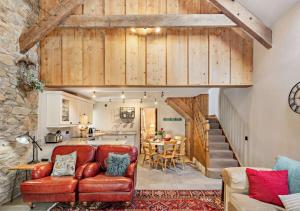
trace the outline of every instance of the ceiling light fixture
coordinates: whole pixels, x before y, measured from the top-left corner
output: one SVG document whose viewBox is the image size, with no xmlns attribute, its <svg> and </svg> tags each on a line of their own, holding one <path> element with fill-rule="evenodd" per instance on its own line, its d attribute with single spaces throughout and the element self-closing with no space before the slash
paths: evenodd
<svg viewBox="0 0 300 211">
<path fill-rule="evenodd" d="M 134 28 L 132 28 L 130 29 L 132 33 L 136 33 L 136 29 Z"/>
<path fill-rule="evenodd" d="M 126 97 L 124 91 L 122 91 L 121 98 L 121 99 L 125 99 Z"/>
<path fill-rule="evenodd" d="M 96 91 L 94 91 L 92 97 L 92 98 L 96 98 Z"/>
<path fill-rule="evenodd" d="M 160 33 L 161 32 L 161 28 L 160 27 L 156 27 L 155 30 L 156 33 Z"/>
<path fill-rule="evenodd" d="M 147 94 L 148 93 L 144 92 L 144 99 L 147 99 Z"/>
</svg>

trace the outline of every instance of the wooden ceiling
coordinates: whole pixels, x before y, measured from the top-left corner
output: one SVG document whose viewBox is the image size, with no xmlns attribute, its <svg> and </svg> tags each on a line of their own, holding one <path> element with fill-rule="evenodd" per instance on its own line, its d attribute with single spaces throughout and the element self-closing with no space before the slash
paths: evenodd
<svg viewBox="0 0 300 211">
<path fill-rule="evenodd" d="M 230 26 L 237 25 L 243 29 L 261 43 L 267 48 L 272 48 L 272 31 L 267 27 L 257 18 L 241 5 L 237 2 L 233 0 L 208 0 L 217 8 L 218 14 L 220 10 L 226 16 L 212 14 L 208 15 L 192 16 L 187 17 L 183 16 L 170 16 L 166 15 L 154 16 L 148 18 L 144 16 L 129 16 L 123 15 L 116 17 L 106 17 L 98 13 L 96 17 L 87 17 L 83 16 L 77 17 L 71 17 L 68 21 L 68 18 L 76 7 L 81 7 L 87 0 L 61 0 L 60 2 L 57 0 L 48 0 L 48 4 L 57 5 L 46 12 L 36 25 L 32 26 L 20 35 L 20 49 L 21 53 L 25 53 L 48 34 L 58 26 L 65 27 L 83 27 L 96 28 L 103 27 L 107 28 L 114 27 L 129 27 L 133 26 L 152 27 L 153 25 L 167 27 L 211 27 Z M 200 0 L 180 0 L 182 4 L 191 5 Z M 131 4 L 139 4 L 139 0 L 133 0 Z M 122 0 L 110 0 L 116 2 L 116 4 L 122 3 Z M 235 24 L 231 23 L 226 17 L 230 18 Z M 94 1 L 87 1 L 87 5 Z M 216 13 L 213 10 L 208 13 Z M 198 13 L 199 11 L 194 12 Z"/>
</svg>

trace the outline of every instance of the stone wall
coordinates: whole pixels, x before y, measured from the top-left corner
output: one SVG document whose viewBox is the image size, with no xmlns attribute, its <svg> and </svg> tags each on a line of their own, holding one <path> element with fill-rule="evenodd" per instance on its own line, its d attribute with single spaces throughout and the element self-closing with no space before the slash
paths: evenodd
<svg viewBox="0 0 300 211">
<path fill-rule="evenodd" d="M 15 137 L 29 131 L 34 135 L 37 127 L 37 115 L 38 95 L 36 91 L 28 92 L 23 91 L 18 87 L 17 72 L 18 68 L 15 62 L 24 56 L 19 53 L 19 49 L 18 40 L 21 32 L 28 26 L 36 22 L 38 14 L 38 0 L 1 0 L 0 3 L 0 204 L 9 200 L 12 181 L 15 176 L 14 172 L 9 171 L 8 168 L 17 164 L 27 162 L 29 154 L 31 150 L 30 146 L 18 144 L 15 140 Z M 38 63 L 37 47 L 35 47 L 26 54 L 34 63 Z M 19 194 L 17 189 L 15 195 Z"/>
</svg>

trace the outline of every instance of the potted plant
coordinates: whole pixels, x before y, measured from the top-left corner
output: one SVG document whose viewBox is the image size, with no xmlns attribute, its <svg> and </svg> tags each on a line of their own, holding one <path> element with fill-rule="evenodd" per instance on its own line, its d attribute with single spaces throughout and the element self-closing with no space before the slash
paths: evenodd
<svg viewBox="0 0 300 211">
<path fill-rule="evenodd" d="M 164 136 L 166 132 L 165 132 L 163 128 L 159 129 L 161 130 L 156 131 L 156 136 L 158 139 L 162 139 Z"/>
<path fill-rule="evenodd" d="M 29 92 L 29 91 L 36 90 L 42 92 L 43 92 L 44 88 L 44 86 L 43 82 L 40 81 L 38 77 L 38 72 L 36 66 L 37 65 L 33 62 L 32 62 L 28 57 L 20 59 L 17 63 L 18 67 L 19 67 L 18 72 L 18 86 L 22 89 Z"/>
</svg>

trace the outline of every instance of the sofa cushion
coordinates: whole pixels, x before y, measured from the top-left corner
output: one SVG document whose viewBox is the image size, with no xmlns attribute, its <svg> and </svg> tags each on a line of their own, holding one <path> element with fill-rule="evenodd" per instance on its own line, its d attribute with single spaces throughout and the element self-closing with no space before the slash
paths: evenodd
<svg viewBox="0 0 300 211">
<path fill-rule="evenodd" d="M 284 208 L 270 204 L 259 201 L 255 199 L 251 198 L 247 195 L 246 194 L 232 193 L 231 195 L 230 202 L 234 207 L 237 211 L 281 211 L 285 210 Z"/>
<path fill-rule="evenodd" d="M 74 176 L 75 172 L 76 161 L 77 155 L 76 151 L 66 155 L 56 155 L 55 164 L 54 163 L 53 170 L 51 176 Z"/>
<path fill-rule="evenodd" d="M 64 155 L 69 154 L 76 151 L 77 154 L 76 169 L 81 166 L 89 162 L 93 162 L 95 157 L 95 153 L 96 149 L 92 146 L 86 145 L 61 145 L 63 146 L 59 146 L 55 147 L 52 153 L 51 160 L 54 164 L 56 157 L 56 155 Z"/>
<path fill-rule="evenodd" d="M 288 186 L 288 171 L 284 170 L 285 171 L 259 171 L 252 169 L 247 168 L 246 171 L 248 177 L 249 183 L 249 195 L 250 197 L 267 203 L 271 203 L 276 205 L 283 206 L 282 202 L 281 201 L 278 196 L 281 195 L 286 195 L 289 193 Z"/>
<path fill-rule="evenodd" d="M 130 159 L 128 154 L 121 154 L 109 153 L 108 159 L 106 161 L 107 166 L 106 175 L 113 176 L 124 176 L 128 167 L 130 163 Z"/>
<path fill-rule="evenodd" d="M 21 191 L 22 193 L 41 194 L 45 194 L 64 193 L 71 193 L 75 192 L 78 182 L 78 180 L 70 176 L 62 177 L 55 177 L 50 176 L 39 179 L 31 180 L 23 182 L 21 185 Z"/>
<path fill-rule="evenodd" d="M 281 195 L 279 196 L 287 211 L 299 211 L 300 209 L 300 193 L 296 193 L 298 194 L 285 195 Z"/>
<path fill-rule="evenodd" d="M 82 193 L 87 193 L 106 192 L 129 192 L 133 189 L 133 184 L 132 179 L 126 177 L 118 176 L 108 176 L 104 174 L 100 174 L 94 177 L 82 179 L 79 183 L 79 192 Z"/>
<path fill-rule="evenodd" d="M 288 157 L 279 156 L 278 158 L 277 156 L 275 167 L 274 165 L 274 170 L 288 170 L 289 174 L 288 178 L 289 182 L 289 187 L 290 193 L 294 194 L 295 193 L 300 193 L 300 162 L 287 158 Z"/>
<path fill-rule="evenodd" d="M 97 148 L 97 149 L 95 158 L 97 162 L 99 162 L 101 166 L 105 171 L 107 167 L 105 160 L 106 161 L 108 157 L 108 153 L 125 154 L 125 153 L 129 154 L 131 164 L 137 160 L 138 152 L 137 148 L 136 147 L 121 145 L 123 146 L 111 145 L 102 145 Z"/>
</svg>

